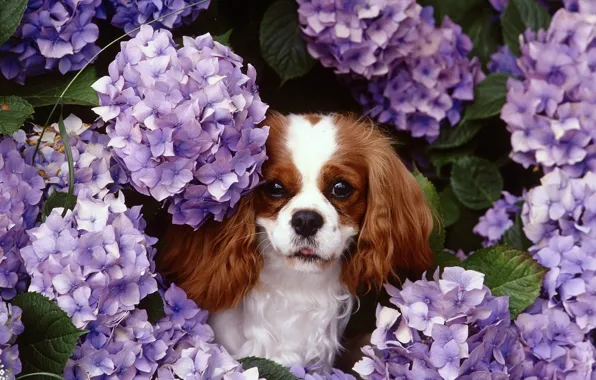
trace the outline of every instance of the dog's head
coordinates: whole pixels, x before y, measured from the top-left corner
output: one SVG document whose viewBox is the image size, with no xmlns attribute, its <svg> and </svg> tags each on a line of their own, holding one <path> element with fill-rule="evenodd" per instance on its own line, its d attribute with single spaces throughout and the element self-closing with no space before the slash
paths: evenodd
<svg viewBox="0 0 596 380">
<path fill-rule="evenodd" d="M 378 287 L 399 269 L 419 274 L 432 264 L 432 255 L 428 243 L 432 225 L 432 216 L 416 181 L 395 153 L 389 141 L 370 123 L 349 115 L 288 115 L 270 113 L 264 124 L 271 127 L 267 147 L 268 159 L 263 167 L 264 184 L 242 200 L 236 213 L 223 223 L 212 222 L 186 237 L 177 229 L 170 233 L 165 251 L 159 260 L 189 294 L 204 307 L 215 310 L 228 307 L 239 301 L 258 280 L 258 274 L 264 260 L 305 272 L 318 272 L 335 263 L 341 264 L 341 280 L 353 293 L 361 286 Z"/>
</svg>

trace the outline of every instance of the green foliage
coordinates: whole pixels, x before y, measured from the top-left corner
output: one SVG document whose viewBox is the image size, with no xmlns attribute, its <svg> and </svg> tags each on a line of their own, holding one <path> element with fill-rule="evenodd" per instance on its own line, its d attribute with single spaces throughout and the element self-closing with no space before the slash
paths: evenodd
<svg viewBox="0 0 596 380">
<path fill-rule="evenodd" d="M 504 41 L 512 52 L 516 55 L 520 54 L 519 36 L 523 34 L 528 28 L 534 31 L 541 29 L 547 29 L 551 20 L 551 16 L 545 8 L 535 0 L 510 0 L 505 10 L 501 16 L 501 22 Z"/>
<path fill-rule="evenodd" d="M 438 138 L 434 141 L 430 147 L 430 149 L 447 149 L 460 147 L 472 140 L 484 125 L 479 122 L 463 122 L 451 128 L 449 127 L 445 127 L 441 128 L 441 132 Z"/>
<path fill-rule="evenodd" d="M 485 274 L 484 284 L 491 290 L 494 296 L 509 296 L 509 307 L 512 319 L 533 303 L 539 295 L 546 270 L 535 261 L 528 253 L 505 246 L 495 246 L 478 250 L 462 263 L 466 269 L 478 271 Z"/>
<path fill-rule="evenodd" d="M 462 262 L 454 255 L 446 251 L 442 251 L 435 253 L 435 264 L 439 267 L 441 268 L 457 266 L 462 266 Z"/>
<path fill-rule="evenodd" d="M 470 26 L 464 30 L 473 42 L 473 48 L 469 56 L 475 56 L 479 58 L 481 62 L 485 63 L 489 61 L 491 56 L 498 48 L 500 44 L 499 37 L 499 25 L 493 21 L 493 10 L 486 7 L 479 12 L 474 12 L 470 14 L 471 18 Z"/>
<path fill-rule="evenodd" d="M 472 209 L 479 210 L 487 208 L 500 197 L 503 187 L 503 179 L 496 165 L 483 158 L 470 156 L 461 158 L 454 163 L 451 173 L 450 182 L 454 193 L 459 201 L 464 205 Z"/>
<path fill-rule="evenodd" d="M 73 325 L 71 320 L 65 312 L 57 306 L 55 302 L 38 293 L 24 293 L 13 299 L 12 304 L 22 309 L 22 321 L 25 328 L 23 333 L 16 338 L 19 349 L 19 357 L 22 363 L 24 375 L 36 372 L 47 372 L 58 375 L 62 374 L 68 358 L 72 356 L 77 339 L 87 332 L 79 330 Z M 39 378 L 51 378 L 48 376 L 39 376 Z"/>
<path fill-rule="evenodd" d="M 439 196 L 433 184 L 419 172 L 415 172 L 414 176 L 423 192 L 428 205 L 433 214 L 433 230 L 429 239 L 430 246 L 433 252 L 442 252 L 444 248 L 445 236 L 445 232 L 443 222 L 443 215 Z"/>
<path fill-rule="evenodd" d="M 507 85 L 506 85 L 509 75 L 503 73 L 489 74 L 485 79 L 476 86 L 475 91 L 474 102 L 467 107 L 463 120 L 468 121 L 488 118 L 499 114 L 506 101 L 507 91 Z"/>
<path fill-rule="evenodd" d="M 27 6 L 29 0 L 0 0 L 0 45 L 4 44 L 15 32 L 21 21 Z"/>
<path fill-rule="evenodd" d="M 247 357 L 239 360 L 245 370 L 250 368 L 257 367 L 259 372 L 259 378 L 263 378 L 269 380 L 298 380 L 298 378 L 291 373 L 288 369 L 270 360 L 262 358 L 254 357 Z"/>
<path fill-rule="evenodd" d="M 521 220 L 521 215 L 518 213 L 516 216 L 514 225 L 509 228 L 504 234 L 502 239 L 502 243 L 504 244 L 520 250 L 525 250 L 529 249 L 532 245 L 531 241 L 527 238 L 523 230 L 523 224 Z"/>
<path fill-rule="evenodd" d="M 148 316 L 148 321 L 153 324 L 154 324 L 166 316 L 164 308 L 164 302 L 159 292 L 155 292 L 148 295 L 142 299 L 137 307 L 138 309 L 142 309 L 146 311 Z"/>
<path fill-rule="evenodd" d="M 16 96 L 7 96 L 5 97 L 0 97 L 0 134 L 11 135 L 23 126 L 26 120 L 32 118 L 34 111 L 33 107 L 25 100 Z"/>
<path fill-rule="evenodd" d="M 92 67 L 85 69 L 69 87 L 69 84 L 77 73 L 72 73 L 64 76 L 60 75 L 47 75 L 28 82 L 26 86 L 18 87 L 12 92 L 26 100 L 34 107 L 38 107 L 55 105 L 63 92 L 62 104 L 67 104 L 87 106 L 99 106 L 99 101 L 97 93 L 91 86 L 97 79 L 96 70 Z"/>
<path fill-rule="evenodd" d="M 230 38 L 233 31 L 233 29 L 229 29 L 229 30 L 224 33 L 224 34 L 213 36 L 213 40 L 229 47 L 231 47 L 230 42 Z"/>
<path fill-rule="evenodd" d="M 72 210 L 76 206 L 77 198 L 73 195 L 69 196 L 68 193 L 61 192 L 55 191 L 49 196 L 44 205 L 41 216 L 43 223 L 54 208 L 65 208 L 65 210 Z"/>
<path fill-rule="evenodd" d="M 289 0 L 278 0 L 269 7 L 265 13 L 261 22 L 260 29 L 260 43 L 262 55 L 268 65 L 274 69 L 281 78 L 283 85 L 287 80 L 299 77 L 306 74 L 311 70 L 315 63 L 314 59 L 307 52 L 305 43 L 302 39 L 298 22 L 297 5 L 295 1 Z"/>
<path fill-rule="evenodd" d="M 444 228 L 448 227 L 452 225 L 459 219 L 460 215 L 460 207 L 454 194 L 451 186 L 446 186 L 440 194 L 440 199 L 441 207 L 443 211 L 443 218 Z"/>
</svg>

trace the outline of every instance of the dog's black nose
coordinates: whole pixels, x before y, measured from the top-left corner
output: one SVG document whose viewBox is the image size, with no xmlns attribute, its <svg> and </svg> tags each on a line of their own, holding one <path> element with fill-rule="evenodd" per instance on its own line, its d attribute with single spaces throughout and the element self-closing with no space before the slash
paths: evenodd
<svg viewBox="0 0 596 380">
<path fill-rule="evenodd" d="M 313 235 L 323 226 L 324 222 L 323 217 L 318 213 L 313 211 L 305 210 L 301 210 L 303 211 L 298 211 L 293 215 L 291 220 L 291 224 L 296 233 L 304 237 L 309 237 Z"/>
</svg>

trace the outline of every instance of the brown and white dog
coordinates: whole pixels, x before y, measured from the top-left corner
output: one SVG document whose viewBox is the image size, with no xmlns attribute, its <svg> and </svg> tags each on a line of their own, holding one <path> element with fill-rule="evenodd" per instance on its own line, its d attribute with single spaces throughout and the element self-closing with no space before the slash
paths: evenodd
<svg viewBox="0 0 596 380">
<path fill-rule="evenodd" d="M 389 141 L 370 123 L 349 115 L 283 115 L 272 112 L 263 123 L 271 128 L 266 150 L 269 157 L 263 168 L 264 184 L 242 199 L 236 213 L 223 223 L 209 222 L 195 232 L 186 227 L 174 227 L 167 232 L 165 251 L 159 255 L 159 264 L 200 306 L 212 312 L 210 322 L 217 340 L 235 357 L 255 356 L 266 357 L 288 366 L 295 365 L 327 369 L 332 366 L 358 289 L 379 288 L 397 269 L 420 274 L 433 263 L 428 241 L 432 226 L 432 216 L 416 181 L 395 153 Z"/>
</svg>

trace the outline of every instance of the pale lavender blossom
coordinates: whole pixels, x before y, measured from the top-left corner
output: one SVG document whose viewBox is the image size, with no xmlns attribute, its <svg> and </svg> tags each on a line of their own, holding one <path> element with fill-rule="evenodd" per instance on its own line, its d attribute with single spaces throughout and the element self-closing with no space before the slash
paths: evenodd
<svg viewBox="0 0 596 380">
<path fill-rule="evenodd" d="M 131 185 L 138 191 L 157 199 L 169 201 L 169 210 L 176 224 L 188 224 L 196 228 L 211 216 L 220 221 L 231 213 L 241 196 L 256 186 L 260 181 L 261 166 L 266 158 L 264 147 L 269 127 L 256 128 L 264 118 L 267 106 L 260 100 L 255 82 L 256 72 L 249 64 L 246 75 L 241 71 L 242 59 L 226 47 L 216 42 L 207 34 L 194 39 L 185 36 L 182 47 L 176 48 L 169 31 L 143 26 L 135 38 L 121 44 L 121 51 L 109 66 L 109 76 L 99 79 L 93 86 L 99 93 L 101 106 L 94 109 L 107 124 L 107 132 L 110 137 L 108 145 L 113 148 L 114 155 L 122 165 Z"/>
<path fill-rule="evenodd" d="M 3 366 L 2 368 L 9 377 L 18 375 L 21 372 L 22 368 L 21 362 L 18 356 L 19 353 L 17 344 L 15 343 L 17 336 L 24 332 L 24 327 L 21 318 L 22 311 L 19 307 L 8 304 L 4 302 L 0 302 L 0 361 Z"/>
<path fill-rule="evenodd" d="M 484 274 L 456 267 L 447 267 L 442 277 L 436 271 L 433 281 L 423 279 L 415 282 L 405 281 L 402 291 L 386 284 L 386 289 L 398 310 L 385 307 L 377 307 L 377 329 L 372 333 L 371 345 L 363 348 L 364 358 L 354 366 L 354 370 L 364 379 L 407 378 L 443 379 L 478 378 L 480 372 L 493 376 L 506 376 L 501 378 L 521 379 L 521 361 L 524 355 L 523 348 L 515 329 L 510 323 L 508 299 L 504 297 L 493 297 L 488 289 L 483 284 Z M 469 299 L 467 303 L 452 300 Z"/>
<path fill-rule="evenodd" d="M 519 79 L 509 78 L 507 101 L 501 112 L 501 117 L 507 124 L 507 128 L 511 133 L 512 159 L 525 167 L 541 165 L 547 173 L 557 167 L 578 178 L 588 171 L 596 169 L 596 152 L 594 148 L 593 87 L 595 66 L 592 62 L 595 53 L 593 41 L 596 37 L 596 20 L 587 13 L 573 13 L 561 8 L 555 14 L 547 31 L 532 32 L 528 30 L 521 39 L 521 57 L 516 61 L 522 73 Z"/>
<path fill-rule="evenodd" d="M 517 63 L 517 57 L 512 53 L 507 45 L 503 45 L 499 50 L 491 55 L 490 61 L 487 66 L 488 70 L 493 73 L 505 73 L 517 78 L 523 78 L 524 75 Z"/>
<path fill-rule="evenodd" d="M 501 239 L 506 231 L 513 226 L 515 215 L 521 211 L 519 204 L 522 198 L 513 195 L 508 192 L 504 191 L 502 198 L 496 201 L 493 205 L 484 215 L 479 218 L 478 224 L 474 227 L 473 232 L 478 235 L 484 237 L 483 246 L 487 247 L 497 244 Z"/>
</svg>

